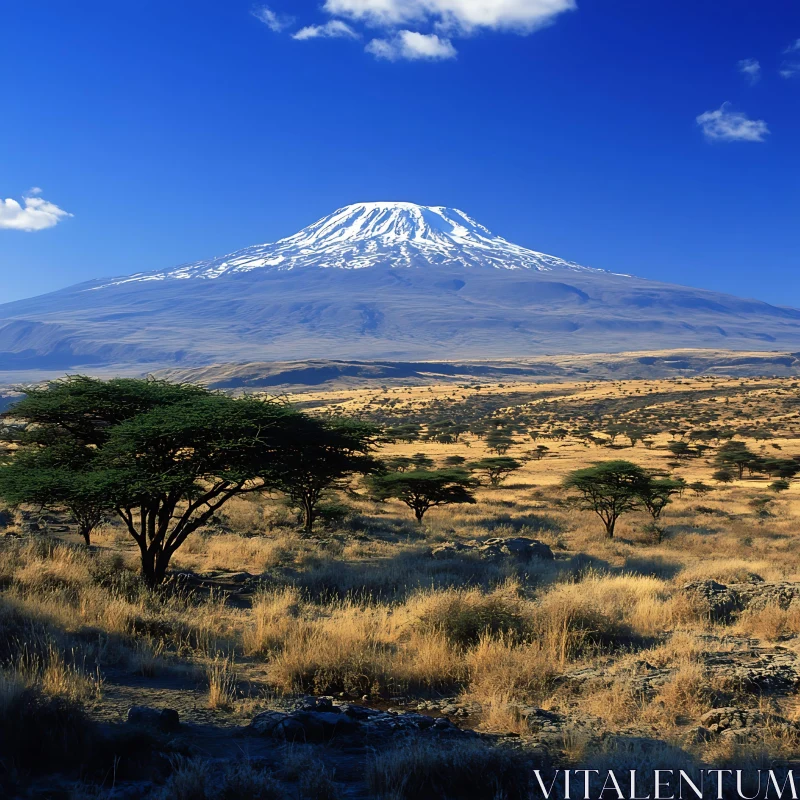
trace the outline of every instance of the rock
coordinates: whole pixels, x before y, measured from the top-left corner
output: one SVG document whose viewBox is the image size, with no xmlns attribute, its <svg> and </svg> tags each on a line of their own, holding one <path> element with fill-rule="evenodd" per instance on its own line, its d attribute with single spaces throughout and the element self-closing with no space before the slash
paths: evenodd
<svg viewBox="0 0 800 800">
<path fill-rule="evenodd" d="M 434 718 L 414 712 L 395 711 L 391 713 L 352 704 L 334 705 L 328 697 L 305 700 L 303 706 L 291 712 L 265 711 L 254 717 L 246 731 L 253 735 L 263 736 L 284 741 L 318 743 L 340 740 L 348 742 L 353 739 L 375 741 L 400 735 L 459 736 L 466 738 L 478 736 L 475 732 L 460 729 L 446 717 Z"/>
<path fill-rule="evenodd" d="M 473 552 L 475 548 L 458 542 L 446 542 L 442 544 L 434 546 L 431 551 L 431 557 L 435 559 L 449 559 L 462 554 Z"/>
<path fill-rule="evenodd" d="M 486 540 L 478 547 L 483 557 L 496 558 L 495 552 L 505 556 L 510 556 L 521 561 L 528 561 L 534 558 L 544 560 L 554 560 L 554 556 L 550 547 L 540 541 L 523 537 L 517 537 L 505 539 L 499 537 L 495 537 Z"/>
<path fill-rule="evenodd" d="M 720 652 L 711 652 L 703 654 L 703 661 L 716 677 L 727 679 L 736 689 L 756 694 L 784 694 L 794 692 L 800 685 L 800 660 L 794 652 L 781 647 L 769 648 L 753 647 L 742 651 Z"/>
<path fill-rule="evenodd" d="M 733 614 L 742 610 L 743 606 L 739 595 L 724 585 L 712 580 L 701 580 L 685 584 L 682 591 L 705 608 L 709 617 L 712 621 L 729 622 Z"/>
<path fill-rule="evenodd" d="M 553 560 L 554 556 L 549 546 L 537 540 L 523 537 L 504 538 L 500 537 L 493 537 L 483 540 L 476 540 L 466 543 L 451 541 L 433 547 L 431 551 L 431 557 L 437 559 L 447 559 L 462 555 L 468 555 L 490 561 L 502 560 L 508 558 L 512 558 L 518 561 L 526 562 L 532 559 Z"/>
<path fill-rule="evenodd" d="M 164 732 L 169 733 L 177 731 L 180 726 L 179 714 L 176 710 L 167 708 L 159 709 L 143 706 L 132 706 L 127 713 L 127 722 L 131 724 L 146 727 L 155 728 Z"/>
<path fill-rule="evenodd" d="M 768 583 L 753 573 L 748 582 L 724 585 L 712 580 L 697 581 L 686 584 L 683 588 L 683 592 L 698 599 L 707 607 L 709 616 L 712 621 L 729 622 L 732 616 L 746 610 L 757 611 L 769 606 L 776 606 L 785 610 L 791 607 L 800 606 L 800 583 L 786 582 Z"/>
<path fill-rule="evenodd" d="M 699 744 L 709 741 L 713 736 L 712 731 L 701 725 L 688 729 L 686 737 L 690 743 Z"/>
</svg>

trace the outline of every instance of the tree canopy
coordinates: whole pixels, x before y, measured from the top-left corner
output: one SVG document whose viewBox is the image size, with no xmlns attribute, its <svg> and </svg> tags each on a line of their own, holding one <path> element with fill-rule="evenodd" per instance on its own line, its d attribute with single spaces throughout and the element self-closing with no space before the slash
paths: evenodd
<svg viewBox="0 0 800 800">
<path fill-rule="evenodd" d="M 140 550 L 142 574 L 148 585 L 162 583 L 172 556 L 191 534 L 207 522 L 233 496 L 275 488 L 302 498 L 311 521 L 322 490 L 351 471 L 372 468 L 370 452 L 374 429 L 354 423 L 317 421 L 284 404 L 250 398 L 236 399 L 200 388 L 158 381 L 122 379 L 107 382 L 81 377 L 54 382 L 44 389 L 34 389 L 5 415 L 29 424 L 14 434 L 20 449 L 0 470 L 0 495 L 14 504 L 38 502 L 44 505 L 62 504 L 78 516 L 82 507 L 119 516 Z"/>
<path fill-rule="evenodd" d="M 563 482 L 564 488 L 576 491 L 580 498 L 581 508 L 595 512 L 602 519 L 608 538 L 614 537 L 616 523 L 620 515 L 636 507 L 640 500 L 642 492 L 646 490 L 650 477 L 642 467 L 625 460 L 615 460 L 598 463 L 590 467 L 572 471 Z"/>
<path fill-rule="evenodd" d="M 373 476 L 369 481 L 370 490 L 374 499 L 383 500 L 394 498 L 401 501 L 413 510 L 417 521 L 421 523 L 426 512 L 432 507 L 452 504 L 475 503 L 475 499 L 471 491 L 477 483 L 463 470 L 451 469 L 449 470 L 419 470 L 408 472 L 392 472 Z"/>
</svg>

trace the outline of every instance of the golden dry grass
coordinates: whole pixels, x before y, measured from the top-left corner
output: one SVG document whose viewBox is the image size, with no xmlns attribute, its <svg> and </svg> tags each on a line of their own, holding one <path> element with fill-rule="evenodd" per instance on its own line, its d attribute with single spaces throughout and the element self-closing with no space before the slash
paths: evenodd
<svg viewBox="0 0 800 800">
<path fill-rule="evenodd" d="M 136 555 L 118 526 L 107 525 L 95 536 L 96 554 L 70 543 L 6 539 L 0 552 L 0 626 L 17 632 L 2 657 L 4 687 L 35 681 L 47 692 L 82 698 L 97 697 L 96 670 L 115 665 L 145 677 L 187 668 L 205 677 L 212 709 L 250 709 L 237 686 L 246 682 L 255 694 L 342 693 L 355 697 L 458 695 L 480 705 L 483 730 L 525 732 L 519 704 L 569 711 L 577 704 L 605 730 L 650 725 L 668 742 L 712 705 L 714 685 L 702 662 L 705 633 L 747 635 L 768 643 L 800 633 L 800 612 L 771 607 L 745 614 L 725 628 L 692 605 L 680 589 L 688 581 L 800 580 L 800 565 L 794 556 L 800 496 L 796 485 L 772 500 L 769 517 L 758 517 L 749 501 L 765 492 L 767 480 L 739 480 L 700 498 L 687 491 L 664 511 L 665 540 L 656 544 L 646 532 L 647 516 L 637 511 L 622 518 L 615 539 L 604 539 L 597 517 L 567 505 L 559 483 L 569 471 L 596 460 L 623 457 L 649 468 L 665 469 L 668 432 L 660 432 L 651 448 L 639 443 L 617 453 L 570 438 L 546 441 L 551 453 L 542 461 L 529 461 L 499 489 L 480 488 L 476 505 L 431 510 L 420 529 L 400 503 L 373 504 L 359 487 L 347 501 L 354 511 L 344 525 L 304 539 L 281 498 L 243 498 L 226 506 L 220 525 L 192 537 L 176 557 L 175 568 L 200 572 L 248 572 L 261 578 L 260 588 L 241 602 L 228 601 L 222 593 L 148 592 L 134 578 Z M 443 541 L 465 541 L 487 536 L 528 535 L 552 546 L 556 561 L 489 564 L 466 557 L 440 561 L 429 558 L 430 546 Z M 353 413 L 390 398 L 413 408 L 475 392 L 449 386 L 305 394 L 295 399 Z M 669 382 L 638 382 L 560 385 L 560 402 L 589 402 L 668 391 L 687 395 L 713 385 L 732 390 L 742 382 L 716 378 Z M 386 445 L 385 455 L 409 455 L 424 450 L 439 463 L 452 454 L 474 459 L 488 454 L 484 442 L 467 433 L 458 444 L 416 443 Z M 622 677 L 628 667 L 642 661 L 674 673 L 647 702 Z M 561 680 L 565 674 L 592 667 L 614 678 L 609 685 L 584 692 Z M 689 481 L 711 479 L 707 459 L 693 459 L 672 470 Z M 774 381 L 750 381 L 746 388 L 751 397 L 767 396 Z M 775 441 L 785 454 L 800 453 L 800 441 L 791 435 Z M 32 632 L 40 643 L 30 654 L 13 643 Z M 520 456 L 533 445 L 519 437 L 509 454 Z M 778 739 L 769 746 L 785 755 L 792 743 Z M 576 755 L 583 747 L 577 739 L 564 745 Z M 485 385 L 480 392 L 501 394 L 507 389 Z M 754 451 L 768 445 L 748 439 Z"/>
</svg>

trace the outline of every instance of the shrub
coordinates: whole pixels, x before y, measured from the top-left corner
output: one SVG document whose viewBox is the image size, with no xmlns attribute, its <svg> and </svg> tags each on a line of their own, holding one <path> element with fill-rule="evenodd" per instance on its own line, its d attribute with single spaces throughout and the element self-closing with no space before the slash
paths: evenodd
<svg viewBox="0 0 800 800">
<path fill-rule="evenodd" d="M 530 797 L 532 769 L 538 767 L 533 758 L 515 750 L 478 744 L 451 744 L 414 742 L 376 755 L 369 765 L 367 775 L 372 797 L 396 800 L 439 800 L 446 797 L 450 800 L 495 800 L 500 797 L 510 800 L 522 800 Z"/>
</svg>

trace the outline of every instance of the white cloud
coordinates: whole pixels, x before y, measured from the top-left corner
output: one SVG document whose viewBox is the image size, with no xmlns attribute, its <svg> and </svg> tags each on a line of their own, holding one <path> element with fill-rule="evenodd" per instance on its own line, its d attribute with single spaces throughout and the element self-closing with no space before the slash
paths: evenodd
<svg viewBox="0 0 800 800">
<path fill-rule="evenodd" d="M 788 54 L 796 52 L 800 52 L 800 37 L 795 42 L 788 47 L 784 52 Z"/>
<path fill-rule="evenodd" d="M 253 8 L 252 15 L 263 23 L 271 30 L 276 33 L 284 30 L 294 22 L 293 18 L 285 15 L 280 15 L 265 5 Z"/>
<path fill-rule="evenodd" d="M 391 39 L 374 39 L 368 43 L 365 49 L 377 58 L 393 61 L 402 60 L 445 60 L 455 58 L 458 54 L 450 39 L 442 38 L 435 34 L 423 34 L 407 30 L 403 30 Z"/>
<path fill-rule="evenodd" d="M 781 66 L 779 73 L 781 76 L 788 79 L 800 74 L 800 62 L 784 62 Z"/>
<path fill-rule="evenodd" d="M 761 67 L 759 61 L 755 59 L 750 58 L 748 59 L 743 59 L 738 62 L 738 68 L 739 70 L 751 84 L 757 83 L 760 78 L 761 72 Z"/>
<path fill-rule="evenodd" d="M 706 138 L 715 141 L 733 141 L 762 142 L 769 131 L 767 123 L 762 120 L 751 120 L 744 113 L 731 110 L 729 103 L 724 103 L 719 109 L 705 112 L 695 119 L 701 127 Z"/>
<path fill-rule="evenodd" d="M 297 40 L 305 40 L 317 38 L 346 38 L 355 39 L 360 38 L 360 34 L 358 33 L 346 23 L 341 20 L 334 19 L 323 25 L 313 25 L 305 27 L 296 32 L 292 37 Z"/>
<path fill-rule="evenodd" d="M 380 26 L 394 26 L 414 22 L 433 23 L 441 31 L 468 33 L 481 28 L 514 30 L 525 34 L 552 22 L 557 15 L 577 8 L 576 0 L 325 0 L 324 10 L 332 14 L 361 20 L 369 24 Z"/>
<path fill-rule="evenodd" d="M 43 230 L 55 226 L 63 219 L 72 215 L 50 202 L 38 196 L 42 192 L 38 187 L 34 187 L 23 198 L 23 205 L 11 198 L 4 200 L 0 198 L 0 229 L 20 230 L 29 232 Z"/>
</svg>

